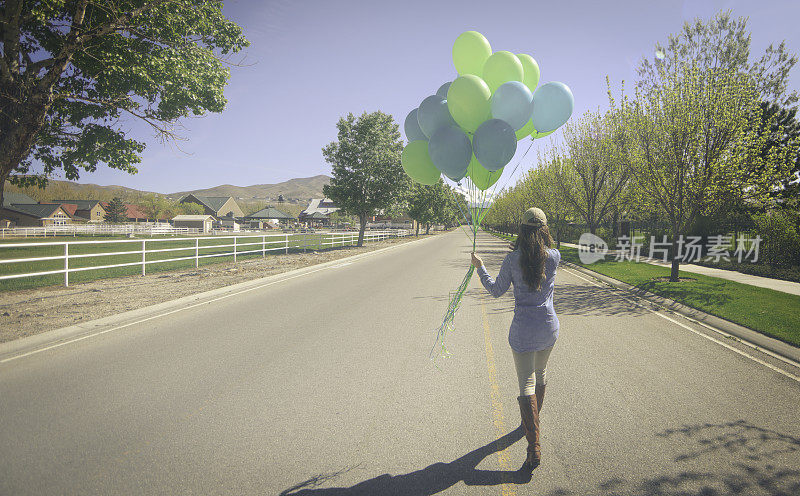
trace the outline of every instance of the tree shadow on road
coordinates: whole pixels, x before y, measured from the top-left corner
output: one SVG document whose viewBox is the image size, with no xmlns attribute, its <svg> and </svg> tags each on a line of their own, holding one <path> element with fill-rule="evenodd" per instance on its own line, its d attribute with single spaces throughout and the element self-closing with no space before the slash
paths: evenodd
<svg viewBox="0 0 800 496">
<path fill-rule="evenodd" d="M 668 429 L 655 434 L 657 437 L 670 438 L 679 452 L 681 446 L 686 446 L 684 452 L 671 458 L 676 471 L 669 473 L 656 473 L 641 480 L 625 478 L 624 471 L 629 467 L 619 467 L 619 474 L 601 481 L 593 487 L 567 488 L 554 488 L 543 494 L 550 496 L 709 496 L 762 494 L 770 496 L 795 496 L 800 494 L 800 438 L 758 426 L 743 420 L 730 422 L 697 424 Z M 349 487 L 329 488 L 314 488 L 339 476 L 342 472 L 318 475 L 283 491 L 280 495 L 333 496 L 364 496 L 369 495 L 428 496 L 444 491 L 462 480 L 465 484 L 487 486 L 508 483 L 524 484 L 532 479 L 520 472 L 486 471 L 475 468 L 482 459 L 512 444 L 523 436 L 520 428 L 449 463 L 437 463 L 415 472 L 393 476 L 385 474 Z M 716 471 L 708 466 L 718 464 L 729 460 L 728 468 Z"/>
<path fill-rule="evenodd" d="M 699 424 L 670 429 L 657 433 L 658 437 L 673 438 L 675 444 L 689 443 L 696 445 L 688 451 L 673 458 L 678 473 L 656 475 L 637 481 L 615 476 L 602 481 L 593 489 L 588 488 L 577 490 L 557 488 L 544 494 L 548 496 L 620 495 L 643 496 L 701 496 L 762 494 L 772 496 L 795 496 L 800 494 L 800 439 L 783 433 L 757 426 L 743 420 L 731 422 Z M 706 464 L 721 461 L 730 461 L 730 468 L 720 473 L 703 469 Z"/>
<path fill-rule="evenodd" d="M 522 428 L 518 428 L 501 437 L 449 463 L 435 463 L 417 471 L 393 476 L 386 474 L 361 482 L 351 487 L 314 488 L 341 475 L 344 471 L 328 474 L 319 474 L 281 492 L 280 496 L 372 496 L 376 495 L 403 496 L 424 496 L 436 494 L 449 488 L 462 481 L 467 485 L 476 486 L 490 486 L 508 483 L 515 484 L 523 484 L 531 481 L 531 476 L 521 471 L 480 470 L 476 468 L 483 459 L 492 454 L 503 450 L 520 440 L 524 435 Z"/>
</svg>

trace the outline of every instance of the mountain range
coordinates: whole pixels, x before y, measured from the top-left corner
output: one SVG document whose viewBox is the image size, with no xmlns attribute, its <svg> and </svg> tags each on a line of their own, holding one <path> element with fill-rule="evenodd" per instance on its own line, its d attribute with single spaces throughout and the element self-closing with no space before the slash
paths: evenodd
<svg viewBox="0 0 800 496">
<path fill-rule="evenodd" d="M 166 195 L 175 198 L 191 194 L 206 196 L 230 196 L 243 199 L 268 198 L 275 199 L 281 194 L 285 199 L 294 198 L 301 199 L 322 198 L 323 186 L 330 183 L 330 177 L 325 174 L 304 178 L 296 178 L 276 184 L 261 184 L 246 186 L 237 186 L 228 184 L 216 186 L 209 188 L 177 192 Z"/>
<path fill-rule="evenodd" d="M 6 191 L 24 193 L 38 201 L 51 201 L 55 199 L 79 199 L 108 201 L 115 196 L 120 196 L 126 201 L 133 201 L 143 195 L 153 194 L 175 200 L 190 194 L 205 196 L 230 196 L 245 202 L 276 200 L 280 194 L 288 201 L 292 199 L 302 202 L 312 198 L 323 198 L 322 188 L 331 181 L 328 175 L 319 175 L 311 177 L 291 179 L 280 183 L 245 186 L 221 185 L 208 188 L 177 192 L 167 194 L 140 190 L 118 185 L 101 186 L 94 184 L 51 179 L 45 191 L 34 187 L 18 188 L 7 183 L 5 187 Z"/>
</svg>

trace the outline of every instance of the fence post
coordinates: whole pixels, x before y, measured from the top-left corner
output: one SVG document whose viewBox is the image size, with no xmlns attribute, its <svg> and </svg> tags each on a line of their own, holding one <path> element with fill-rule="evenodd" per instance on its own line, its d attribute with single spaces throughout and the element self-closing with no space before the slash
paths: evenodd
<svg viewBox="0 0 800 496">
<path fill-rule="evenodd" d="M 146 276 L 146 242 L 143 238 L 142 243 L 142 276 Z"/>
<path fill-rule="evenodd" d="M 289 240 L 289 236 L 287 232 L 285 235 L 285 254 L 288 254 Z"/>
<path fill-rule="evenodd" d="M 234 241 L 233 252 L 234 262 L 238 261 L 237 260 L 237 239 L 234 235 Z"/>
<path fill-rule="evenodd" d="M 67 242 L 65 242 L 64 245 L 64 262 L 65 276 L 65 280 L 64 284 L 67 288 L 69 284 L 69 266 L 68 262 L 69 258 L 69 251 L 68 246 L 69 246 Z"/>
<path fill-rule="evenodd" d="M 195 256 L 196 258 L 195 263 L 195 267 L 199 269 L 199 238 L 195 238 Z"/>
<path fill-rule="evenodd" d="M 262 258 L 265 258 L 265 251 L 266 253 L 265 246 L 265 240 L 266 236 L 264 235 L 262 235 Z"/>
</svg>

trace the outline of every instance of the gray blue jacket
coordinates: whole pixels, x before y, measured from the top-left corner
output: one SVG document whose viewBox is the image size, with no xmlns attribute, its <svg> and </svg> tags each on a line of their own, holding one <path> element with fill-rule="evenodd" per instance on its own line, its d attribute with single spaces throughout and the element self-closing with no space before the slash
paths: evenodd
<svg viewBox="0 0 800 496">
<path fill-rule="evenodd" d="M 549 248 L 541 287 L 539 291 L 532 290 L 524 280 L 520 260 L 520 250 L 515 250 L 508 254 L 504 260 L 496 280 L 491 277 L 483 266 L 476 270 L 485 289 L 496 298 L 504 294 L 513 282 L 515 305 L 514 315 L 509 333 L 509 344 L 514 351 L 520 353 L 542 350 L 554 346 L 559 334 L 559 322 L 553 306 L 553 295 L 555 274 L 562 255 L 557 249 Z"/>
</svg>

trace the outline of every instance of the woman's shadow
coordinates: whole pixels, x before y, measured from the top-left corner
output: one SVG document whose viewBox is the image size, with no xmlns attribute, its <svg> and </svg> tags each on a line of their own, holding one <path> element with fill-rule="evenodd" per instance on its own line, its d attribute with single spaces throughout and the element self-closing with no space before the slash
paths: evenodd
<svg viewBox="0 0 800 496">
<path fill-rule="evenodd" d="M 350 496 L 373 495 L 423 496 L 436 494 L 462 481 L 467 485 L 484 486 L 508 483 L 523 484 L 531 480 L 531 473 L 521 470 L 513 471 L 479 470 L 475 468 L 483 459 L 492 454 L 506 449 L 524 436 L 524 430 L 520 427 L 499 438 L 449 463 L 435 463 L 423 469 L 409 473 L 394 476 L 386 474 L 361 482 L 353 486 L 344 488 L 313 488 L 343 473 L 323 474 L 309 479 L 281 492 L 281 496 L 297 495 L 312 496 Z"/>
</svg>

